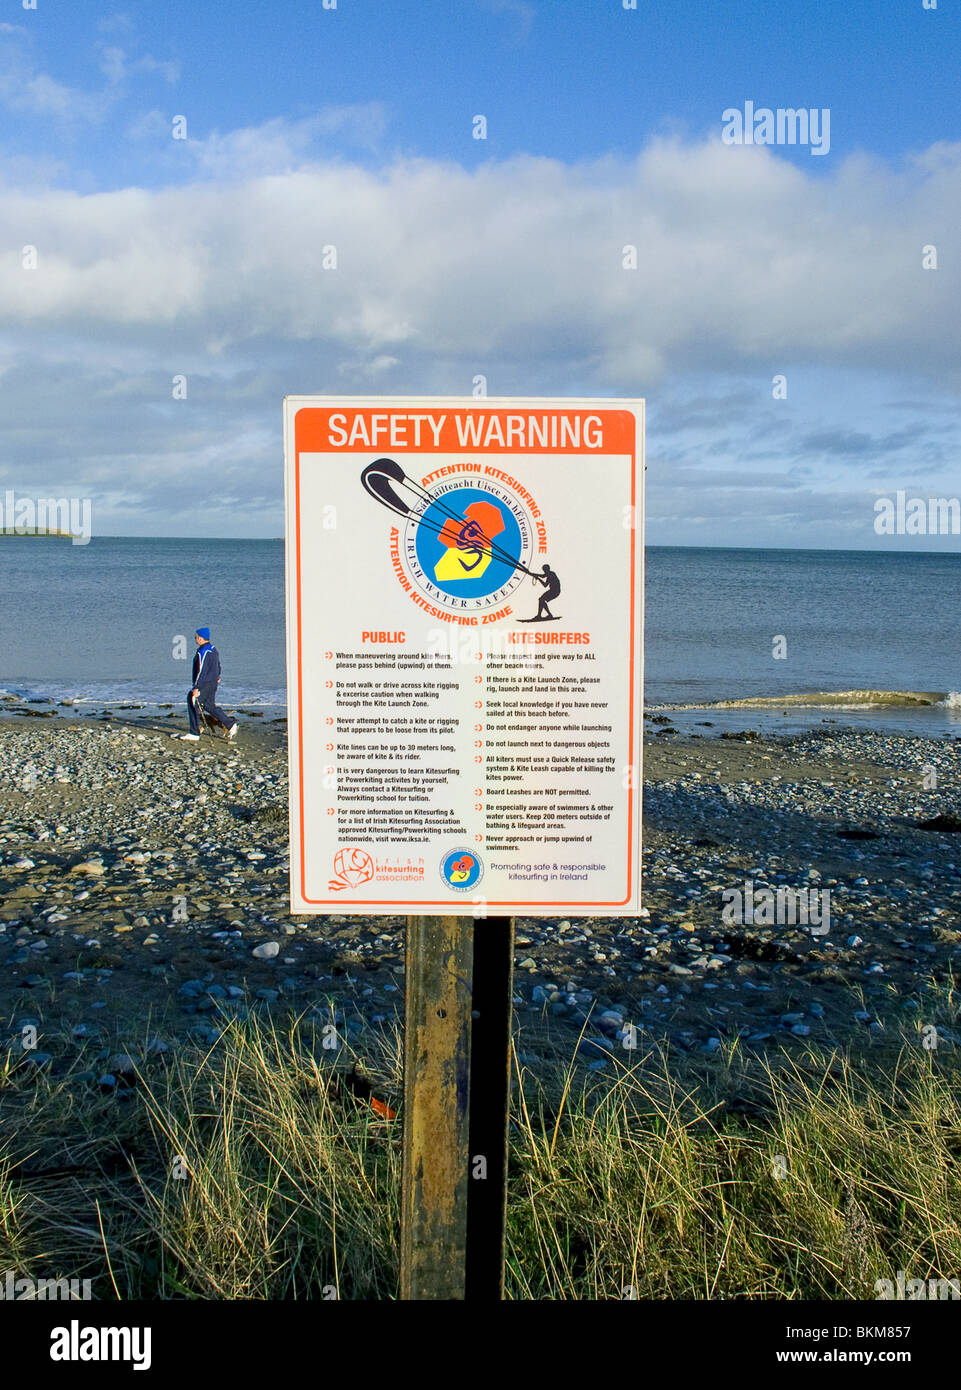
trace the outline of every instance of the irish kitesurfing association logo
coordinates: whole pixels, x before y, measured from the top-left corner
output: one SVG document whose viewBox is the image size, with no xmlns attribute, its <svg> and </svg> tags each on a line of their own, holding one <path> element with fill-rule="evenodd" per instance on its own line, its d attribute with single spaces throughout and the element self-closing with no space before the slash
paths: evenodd
<svg viewBox="0 0 961 1390">
<path fill-rule="evenodd" d="M 370 854 L 360 848 L 341 848 L 335 855 L 334 862 L 335 878 L 330 879 L 328 886 L 331 891 L 342 891 L 348 887 L 355 888 L 373 879 L 375 872 L 374 862 Z"/>
<path fill-rule="evenodd" d="M 360 478 L 368 493 L 404 520 L 392 533 L 391 560 L 398 578 L 408 592 L 415 590 L 437 608 L 465 617 L 494 611 L 503 605 L 528 576 L 548 588 L 547 565 L 532 567 L 535 548 L 543 552 L 544 524 L 536 521 L 518 491 L 529 497 L 523 487 L 478 474 L 476 465 L 447 470 L 451 475 L 434 484 L 430 491 L 406 475 L 399 462 L 383 457 L 366 466 Z M 400 488 L 412 495 L 410 504 L 402 496 Z"/>
</svg>

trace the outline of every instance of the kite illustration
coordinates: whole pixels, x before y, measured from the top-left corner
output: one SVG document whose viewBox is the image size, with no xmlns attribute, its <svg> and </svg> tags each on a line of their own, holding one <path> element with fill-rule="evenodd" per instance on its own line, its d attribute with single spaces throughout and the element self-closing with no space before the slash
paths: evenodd
<svg viewBox="0 0 961 1390">
<path fill-rule="evenodd" d="M 545 587 L 536 616 L 522 621 L 556 621 L 547 604 L 560 593 L 560 583 L 555 573 L 544 563 L 542 573 L 531 569 L 495 539 L 505 528 L 500 509 L 493 501 L 472 500 L 460 515 L 446 503 L 443 496 L 435 496 L 406 474 L 399 462 L 383 456 L 367 465 L 361 474 L 362 485 L 371 497 L 402 518 L 437 535 L 444 548 L 434 567 L 434 579 L 444 583 L 479 578 L 495 558 L 512 572 L 518 571 Z M 416 500 L 409 504 L 400 493 L 402 487 Z"/>
</svg>

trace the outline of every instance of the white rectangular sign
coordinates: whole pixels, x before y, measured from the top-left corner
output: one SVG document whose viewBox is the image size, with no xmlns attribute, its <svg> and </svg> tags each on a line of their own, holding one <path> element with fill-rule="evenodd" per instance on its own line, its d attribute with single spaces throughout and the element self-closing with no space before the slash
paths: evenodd
<svg viewBox="0 0 961 1390">
<path fill-rule="evenodd" d="M 606 399 L 288 397 L 285 402 L 286 537 L 292 911 L 488 915 L 631 915 L 640 909 L 644 402 Z"/>
</svg>

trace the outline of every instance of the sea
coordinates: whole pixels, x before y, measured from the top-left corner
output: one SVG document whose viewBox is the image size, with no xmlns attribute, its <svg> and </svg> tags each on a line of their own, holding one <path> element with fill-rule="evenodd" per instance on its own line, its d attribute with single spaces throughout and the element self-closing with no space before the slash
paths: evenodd
<svg viewBox="0 0 961 1390">
<path fill-rule="evenodd" d="M 961 736 L 961 553 L 937 553 L 648 547 L 645 559 L 645 711 L 682 730 L 710 735 L 728 730 L 793 731 L 824 725 Z M 0 692 L 25 700 L 75 700 L 80 710 L 183 703 L 189 683 L 194 630 L 209 625 L 223 663 L 222 703 L 282 714 L 286 705 L 284 541 L 93 537 L 86 546 L 52 538 L 0 537 Z M 583 625 L 601 595 L 563 594 Z"/>
</svg>

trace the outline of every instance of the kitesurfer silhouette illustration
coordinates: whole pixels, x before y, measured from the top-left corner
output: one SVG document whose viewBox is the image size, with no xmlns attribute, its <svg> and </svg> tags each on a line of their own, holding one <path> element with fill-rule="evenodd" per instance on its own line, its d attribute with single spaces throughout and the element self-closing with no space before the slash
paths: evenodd
<svg viewBox="0 0 961 1390">
<path fill-rule="evenodd" d="M 542 567 L 543 576 L 534 574 L 532 578 L 535 583 L 543 583 L 546 591 L 541 595 L 536 616 L 528 621 L 550 621 L 557 620 L 558 615 L 551 614 L 549 607 L 549 603 L 558 597 L 561 591 L 561 586 L 558 576 L 545 561 Z"/>
</svg>

